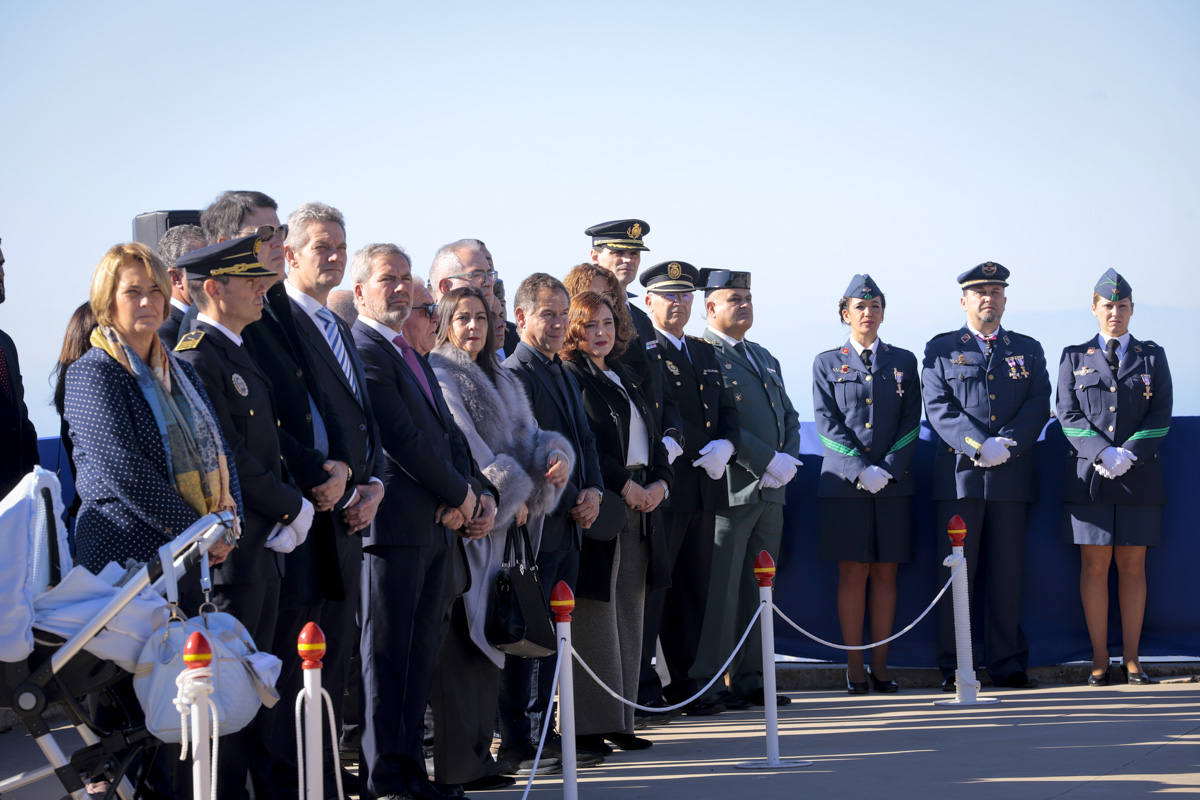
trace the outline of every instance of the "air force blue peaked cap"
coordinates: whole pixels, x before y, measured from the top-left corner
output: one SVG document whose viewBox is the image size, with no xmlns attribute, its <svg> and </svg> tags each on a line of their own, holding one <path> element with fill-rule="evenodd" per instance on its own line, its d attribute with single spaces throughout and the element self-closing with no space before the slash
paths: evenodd
<svg viewBox="0 0 1200 800">
<path fill-rule="evenodd" d="M 957 281 L 962 289 L 977 285 L 996 284 L 1006 287 L 1010 271 L 1002 265 L 989 261 L 978 265 L 958 276 Z"/>
</svg>

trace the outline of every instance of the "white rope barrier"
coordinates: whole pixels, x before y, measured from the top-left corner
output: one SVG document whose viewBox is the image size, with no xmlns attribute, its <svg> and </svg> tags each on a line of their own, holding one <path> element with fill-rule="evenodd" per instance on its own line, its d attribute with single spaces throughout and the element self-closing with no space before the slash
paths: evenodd
<svg viewBox="0 0 1200 800">
<path fill-rule="evenodd" d="M 723 676 L 749 635 L 755 623 L 761 615 L 766 604 L 760 603 L 733 651 L 710 681 L 692 697 L 670 706 L 659 706 L 651 707 L 638 704 L 625 698 L 602 681 L 586 663 L 578 652 L 572 646 L 572 654 L 588 676 L 608 694 L 625 705 L 640 710 L 652 713 L 660 714 L 681 708 L 700 698 Z"/>
<path fill-rule="evenodd" d="M 772 604 L 775 612 L 780 618 L 798 632 L 815 642 L 834 649 L 846 651 L 859 651 L 868 650 L 891 642 L 899 638 L 911 630 L 927 616 L 950 588 L 955 577 L 965 563 L 961 558 L 954 566 L 953 572 L 944 585 L 924 611 L 908 625 L 891 636 L 880 641 L 858 646 L 853 646 L 836 644 L 823 639 L 806 630 L 791 619 L 776 605 Z"/>
<path fill-rule="evenodd" d="M 552 717 L 548 707 L 543 720 L 541 733 L 537 749 L 535 753 L 529 777 L 522 795 L 522 800 L 527 798 L 537 775 L 537 769 L 539 765 Z M 562 661 L 561 646 L 564 640 L 560 639 L 560 651 L 555 663 L 555 668 L 549 696 L 553 698 L 558 688 Z"/>
<path fill-rule="evenodd" d="M 199 800 L 217 800 L 217 769 L 219 753 L 219 719 L 216 707 L 210 698 L 214 691 L 211 666 L 191 666 L 181 671 L 176 678 L 177 694 L 173 702 L 180 714 L 181 728 L 180 761 L 187 761 L 190 753 L 193 761 L 193 795 Z"/>
</svg>

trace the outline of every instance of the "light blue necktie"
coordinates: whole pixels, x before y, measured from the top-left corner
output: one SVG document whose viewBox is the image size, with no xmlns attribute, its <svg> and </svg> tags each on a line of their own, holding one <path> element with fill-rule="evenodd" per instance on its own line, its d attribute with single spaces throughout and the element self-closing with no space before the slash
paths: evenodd
<svg viewBox="0 0 1200 800">
<path fill-rule="evenodd" d="M 334 317 L 333 313 L 326 308 L 322 308 L 317 311 L 317 316 L 321 319 L 324 334 L 356 397 L 358 392 L 352 364 Z"/>
</svg>

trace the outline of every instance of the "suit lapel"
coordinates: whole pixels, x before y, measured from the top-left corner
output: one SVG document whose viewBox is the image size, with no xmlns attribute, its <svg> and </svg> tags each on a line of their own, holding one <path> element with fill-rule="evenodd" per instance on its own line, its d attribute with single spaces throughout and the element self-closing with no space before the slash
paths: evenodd
<svg viewBox="0 0 1200 800">
<path fill-rule="evenodd" d="M 292 314 L 301 335 L 308 338 L 311 349 L 316 351 L 318 355 L 350 394 L 354 397 L 354 393 L 340 364 L 334 355 L 331 347 L 323 332 L 300 305 L 289 298 L 292 308 Z M 342 345 L 347 346 L 346 340 Z M 353 366 L 354 359 L 350 358 Z"/>
<path fill-rule="evenodd" d="M 1131 334 L 1124 357 L 1119 365 L 1117 378 L 1121 380 L 1132 374 L 1145 372 L 1145 361 L 1143 357 L 1139 342 Z"/>
</svg>

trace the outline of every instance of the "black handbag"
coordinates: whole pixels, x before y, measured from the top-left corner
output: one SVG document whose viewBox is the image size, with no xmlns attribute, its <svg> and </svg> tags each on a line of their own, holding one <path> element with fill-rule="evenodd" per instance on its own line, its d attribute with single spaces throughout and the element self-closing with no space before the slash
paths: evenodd
<svg viewBox="0 0 1200 800">
<path fill-rule="evenodd" d="M 501 652 L 527 658 L 535 658 L 553 655 L 557 649 L 556 636 L 544 598 L 527 528 L 517 525 L 507 538 L 503 561 L 489 592 L 485 634 L 488 641 Z"/>
</svg>

